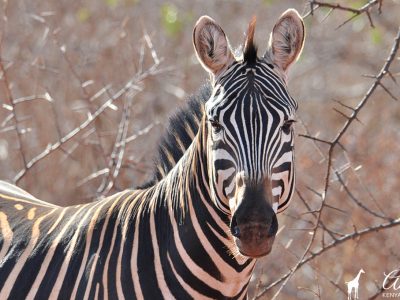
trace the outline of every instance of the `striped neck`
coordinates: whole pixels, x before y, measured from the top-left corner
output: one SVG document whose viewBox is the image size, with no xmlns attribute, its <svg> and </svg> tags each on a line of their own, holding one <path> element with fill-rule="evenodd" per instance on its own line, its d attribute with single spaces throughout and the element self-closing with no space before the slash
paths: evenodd
<svg viewBox="0 0 400 300">
<path fill-rule="evenodd" d="M 239 255 L 229 230 L 229 217 L 215 206 L 210 193 L 207 158 L 207 142 L 206 127 L 203 121 L 194 140 L 181 159 L 165 178 L 154 186 L 144 191 L 150 195 L 158 195 L 149 206 L 152 210 L 154 221 L 157 226 L 151 234 L 152 237 L 157 236 L 159 253 L 166 253 L 158 258 L 163 268 L 164 274 L 167 269 L 174 275 L 170 278 L 178 278 L 179 284 L 190 291 L 192 286 L 206 285 L 216 293 L 222 293 L 221 297 L 232 297 L 245 295 L 250 277 L 256 261 Z M 191 295 L 196 292 L 192 290 Z"/>
</svg>

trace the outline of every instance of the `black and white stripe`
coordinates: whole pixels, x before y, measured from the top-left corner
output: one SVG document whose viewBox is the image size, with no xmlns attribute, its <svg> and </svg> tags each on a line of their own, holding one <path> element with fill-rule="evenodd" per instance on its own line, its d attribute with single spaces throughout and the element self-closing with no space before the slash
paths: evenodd
<svg viewBox="0 0 400 300">
<path fill-rule="evenodd" d="M 294 119 L 297 105 L 287 92 L 283 64 L 272 55 L 259 59 L 252 41 L 254 31 L 249 30 L 243 58 L 236 59 L 231 55 L 224 32 L 207 16 L 199 20 L 194 31 L 194 43 L 200 61 L 212 76 L 212 85 L 208 87 L 171 121 L 169 132 L 161 145 L 154 178 L 142 187 L 134 190 L 127 190 L 96 202 L 68 207 L 60 207 L 42 201 L 13 185 L 0 181 L 0 299 L 244 299 L 257 256 L 266 255 L 270 251 L 277 227 L 276 217 L 271 207 L 278 211 L 286 208 L 293 193 L 294 184 L 293 147 L 293 130 L 290 125 Z M 298 22 L 298 13 L 290 10 L 281 16 L 277 26 L 283 22 Z M 243 222 L 240 215 L 244 213 L 249 220 Z M 284 23 L 283 27 L 290 31 L 290 24 Z M 254 243 L 253 230 L 258 238 Z"/>
<path fill-rule="evenodd" d="M 294 140 L 293 130 L 287 124 L 295 121 L 295 113 L 297 109 L 297 103 L 289 94 L 283 82 L 265 60 L 260 60 L 250 66 L 239 62 L 234 63 L 218 81 L 211 98 L 206 104 L 206 113 L 208 119 L 223 125 L 223 129 L 212 136 L 216 145 L 213 149 L 216 176 L 215 184 L 224 187 L 223 191 L 219 190 L 220 193 L 218 199 L 229 198 L 235 195 L 234 187 L 237 174 L 255 181 L 261 181 L 264 177 L 269 177 L 273 186 L 272 193 L 275 198 L 277 210 L 282 211 L 287 207 L 292 196 L 295 181 L 293 144 Z M 229 208 L 220 203 L 220 208 L 229 213 Z"/>
</svg>

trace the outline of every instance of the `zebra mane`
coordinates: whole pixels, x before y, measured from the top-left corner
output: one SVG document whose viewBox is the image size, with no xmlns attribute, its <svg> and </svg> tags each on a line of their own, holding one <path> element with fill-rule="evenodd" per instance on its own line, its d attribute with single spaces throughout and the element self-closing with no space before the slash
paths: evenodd
<svg viewBox="0 0 400 300">
<path fill-rule="evenodd" d="M 168 126 L 164 135 L 161 139 L 158 149 L 158 152 L 154 160 L 154 169 L 150 180 L 138 188 L 148 188 L 158 182 L 167 175 L 180 159 L 191 144 L 198 131 L 203 114 L 204 103 L 208 100 L 211 94 L 211 86 L 208 84 L 204 84 L 195 95 L 190 96 L 185 106 L 181 108 L 169 118 Z"/>
<path fill-rule="evenodd" d="M 249 24 L 247 32 L 245 38 L 243 56 L 244 61 L 248 63 L 253 64 L 256 62 L 257 56 L 257 47 L 254 42 L 254 37 L 256 22 L 256 18 L 254 15 L 253 17 Z"/>
</svg>

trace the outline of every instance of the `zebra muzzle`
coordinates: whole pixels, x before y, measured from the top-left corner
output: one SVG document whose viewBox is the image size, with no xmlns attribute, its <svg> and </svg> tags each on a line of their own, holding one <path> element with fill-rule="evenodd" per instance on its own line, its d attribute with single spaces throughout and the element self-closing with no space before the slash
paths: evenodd
<svg viewBox="0 0 400 300">
<path fill-rule="evenodd" d="M 235 243 L 238 249 L 241 254 L 249 257 L 256 258 L 264 256 L 271 252 L 276 233 L 277 233 L 278 225 L 277 219 L 274 213 L 270 222 L 254 222 L 238 223 L 237 219 L 234 215 L 232 218 L 231 225 L 231 232 L 234 238 Z"/>
</svg>

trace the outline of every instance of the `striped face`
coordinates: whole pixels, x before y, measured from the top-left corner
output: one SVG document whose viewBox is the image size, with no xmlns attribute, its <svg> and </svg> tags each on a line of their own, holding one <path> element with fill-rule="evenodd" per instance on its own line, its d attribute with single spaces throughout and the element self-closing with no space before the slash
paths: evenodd
<svg viewBox="0 0 400 300">
<path fill-rule="evenodd" d="M 215 83 L 212 96 L 206 104 L 206 115 L 209 125 L 209 141 L 208 146 L 212 165 L 211 174 L 214 184 L 216 195 L 217 205 L 223 210 L 229 210 L 232 215 L 243 199 L 237 195 L 242 187 L 248 185 L 264 185 L 269 197 L 268 201 L 275 211 L 280 212 L 287 207 L 293 193 L 295 179 L 294 166 L 294 135 L 292 126 L 295 121 L 295 112 L 298 104 L 290 97 L 284 83 L 266 61 L 257 59 L 256 63 L 238 62 L 233 63 Z"/>
<path fill-rule="evenodd" d="M 207 130 L 207 153 L 211 195 L 215 205 L 231 218 L 230 230 L 238 251 L 242 254 L 251 257 L 259 257 L 270 253 L 278 227 L 276 213 L 285 210 L 293 194 L 295 181 L 294 166 L 294 135 L 292 125 L 294 123 L 297 104 L 288 93 L 286 85 L 287 70 L 300 54 L 304 39 L 304 24 L 298 13 L 293 10 L 287 10 L 280 18 L 272 31 L 267 52 L 263 57 L 259 58 L 253 40 L 255 25 L 255 19 L 250 23 L 242 57 L 237 58 L 232 54 L 225 33 L 209 16 L 200 18 L 193 32 L 193 39 L 196 52 L 201 64 L 210 73 L 213 85 L 213 92 L 205 107 L 205 114 Z"/>
</svg>

